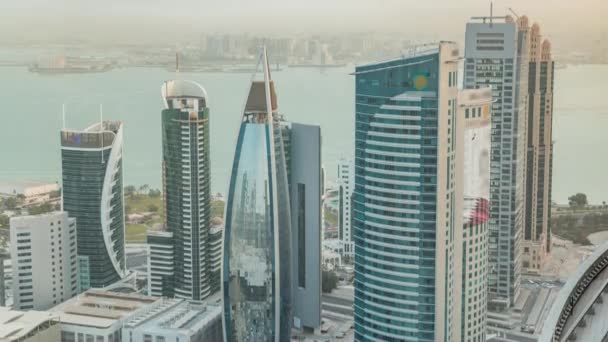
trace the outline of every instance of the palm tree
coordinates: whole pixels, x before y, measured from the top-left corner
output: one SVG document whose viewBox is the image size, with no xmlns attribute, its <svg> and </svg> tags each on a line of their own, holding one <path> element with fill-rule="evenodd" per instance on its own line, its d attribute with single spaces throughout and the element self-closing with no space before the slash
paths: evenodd
<svg viewBox="0 0 608 342">
<path fill-rule="evenodd" d="M 146 194 L 149 189 L 149 185 L 145 184 L 141 186 L 140 186 L 139 190 L 140 194 Z"/>
</svg>

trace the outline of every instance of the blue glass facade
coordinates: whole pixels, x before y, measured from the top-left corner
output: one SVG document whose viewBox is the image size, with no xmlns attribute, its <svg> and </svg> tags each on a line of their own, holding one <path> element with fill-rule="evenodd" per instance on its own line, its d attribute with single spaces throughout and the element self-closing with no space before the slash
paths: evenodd
<svg viewBox="0 0 608 342">
<path fill-rule="evenodd" d="M 455 321 L 452 313 L 459 302 L 451 293 L 456 285 L 459 258 L 454 257 L 458 237 L 455 210 L 459 198 L 455 194 L 456 124 L 455 116 L 456 98 L 451 96 L 455 91 L 457 75 L 455 66 L 442 70 L 444 63 L 439 49 L 391 61 L 356 68 L 356 129 L 354 214 L 355 264 L 355 340 L 360 341 L 429 341 L 452 340 Z M 440 96 L 444 89 L 451 89 Z"/>
<path fill-rule="evenodd" d="M 238 136 L 226 207 L 224 245 L 222 272 L 222 287 L 224 302 L 224 327 L 225 341 L 290 341 L 292 315 L 291 310 L 291 231 L 287 176 L 281 128 L 276 113 L 276 101 L 272 82 L 253 82 Z M 266 94 L 270 91 L 272 110 L 267 109 Z"/>
</svg>

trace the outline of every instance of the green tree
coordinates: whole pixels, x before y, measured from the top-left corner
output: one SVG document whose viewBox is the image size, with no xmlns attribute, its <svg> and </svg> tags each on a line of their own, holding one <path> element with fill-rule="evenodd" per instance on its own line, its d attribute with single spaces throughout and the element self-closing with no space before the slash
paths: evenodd
<svg viewBox="0 0 608 342">
<path fill-rule="evenodd" d="M 149 204 L 147 207 L 147 211 L 152 212 L 156 212 L 160 209 L 159 208 L 157 205 L 153 204 Z"/>
<path fill-rule="evenodd" d="M 325 293 L 330 293 L 335 289 L 337 288 L 338 282 L 338 277 L 335 273 L 335 272 L 323 270 L 322 273 L 322 292 Z"/>
<path fill-rule="evenodd" d="M 9 225 L 9 217 L 6 215 L 0 215 L 0 227 L 8 227 Z"/>
<path fill-rule="evenodd" d="M 160 197 L 161 193 L 161 191 L 157 189 L 150 189 L 148 193 L 149 198 L 150 197 L 154 197 L 155 198 Z"/>
<path fill-rule="evenodd" d="M 569 206 L 573 209 L 579 209 L 584 208 L 588 204 L 586 195 L 582 193 L 578 193 L 574 195 L 573 195 L 568 198 L 569 204 Z"/>
<path fill-rule="evenodd" d="M 18 201 L 16 197 L 9 197 L 4 200 L 4 205 L 8 210 L 12 210 L 16 209 L 17 205 L 18 205 Z"/>
<path fill-rule="evenodd" d="M 53 199 L 61 197 L 61 189 L 54 191 L 50 193 L 50 198 L 54 198 Z"/>
<path fill-rule="evenodd" d="M 136 191 L 136 187 L 132 185 L 129 185 L 124 187 L 124 195 L 128 197 L 132 196 L 134 195 Z"/>
<path fill-rule="evenodd" d="M 147 193 L 149 189 L 149 185 L 145 184 L 139 187 L 139 193 L 141 194 L 145 194 Z"/>
<path fill-rule="evenodd" d="M 43 203 L 43 204 L 36 206 L 31 207 L 28 211 L 30 215 L 37 215 L 47 213 L 52 211 L 56 208 L 53 204 L 49 203 Z"/>
</svg>

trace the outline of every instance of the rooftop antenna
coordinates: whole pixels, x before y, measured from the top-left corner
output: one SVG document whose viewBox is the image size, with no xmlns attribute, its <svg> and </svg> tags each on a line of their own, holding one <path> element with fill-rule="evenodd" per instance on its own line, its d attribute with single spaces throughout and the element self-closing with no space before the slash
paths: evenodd
<svg viewBox="0 0 608 342">
<path fill-rule="evenodd" d="M 494 27 L 493 26 L 493 1 L 490 1 L 490 28 Z"/>
<path fill-rule="evenodd" d="M 267 112 L 268 121 L 271 125 L 273 121 L 272 107 L 272 103 L 270 91 L 270 82 L 271 78 L 270 73 L 268 61 L 267 50 L 265 43 L 262 50 L 263 57 L 262 55 L 263 65 L 264 77 Z"/>
</svg>

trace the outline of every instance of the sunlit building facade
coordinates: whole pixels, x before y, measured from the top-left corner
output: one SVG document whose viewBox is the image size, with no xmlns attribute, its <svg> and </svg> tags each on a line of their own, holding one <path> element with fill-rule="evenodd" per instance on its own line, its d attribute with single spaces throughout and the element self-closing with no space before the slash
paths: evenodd
<svg viewBox="0 0 608 342">
<path fill-rule="evenodd" d="M 461 336 L 462 226 L 462 152 L 462 123 L 457 114 L 457 88 L 459 52 L 455 43 L 443 42 L 436 46 L 417 49 L 398 59 L 356 67 L 356 88 L 355 179 L 353 222 L 355 246 L 355 341 L 459 341 Z"/>
<path fill-rule="evenodd" d="M 537 274 L 541 272 L 544 262 L 551 250 L 551 233 L 550 228 L 551 206 L 552 166 L 553 145 L 552 134 L 554 67 L 554 63 L 551 56 L 551 46 L 548 40 L 543 40 L 540 31 L 540 26 L 536 23 L 531 27 L 530 40 L 530 53 L 528 87 L 527 138 L 526 163 L 526 197 L 524 235 L 522 261 L 522 267 L 525 272 Z"/>
<path fill-rule="evenodd" d="M 521 275 L 521 256 L 524 224 L 526 129 L 528 82 L 529 31 L 528 20 L 524 15 L 515 22 L 512 17 L 508 16 L 503 19 L 481 18 L 467 24 L 465 41 L 464 88 L 471 89 L 490 86 L 493 90 L 492 118 L 490 191 L 489 279 L 488 284 L 490 305 L 499 310 L 513 305 L 519 294 Z"/>
<path fill-rule="evenodd" d="M 462 342 L 481 342 L 486 341 L 488 258 L 489 220 L 491 126 L 491 113 L 492 93 L 489 87 L 479 89 L 467 89 L 460 92 L 458 101 L 459 113 L 459 119 L 464 120 L 464 180 L 463 229 L 463 246 L 462 261 L 463 265 L 462 280 Z"/>
<path fill-rule="evenodd" d="M 290 341 L 292 322 L 291 221 L 288 182 L 281 124 L 277 109 L 277 101 L 274 84 L 270 76 L 265 50 L 263 54 L 264 81 L 252 81 L 239 129 L 226 206 L 222 274 L 224 341 Z"/>
<path fill-rule="evenodd" d="M 84 291 L 88 287 L 101 288 L 115 283 L 126 275 L 125 258 L 125 222 L 123 184 L 123 124 L 118 121 L 104 121 L 94 124 L 82 131 L 63 129 L 60 135 L 61 142 L 63 210 L 67 212 L 71 218 L 75 218 L 77 223 L 77 251 L 80 266 L 89 270 L 89 281 L 82 279 L 81 284 L 87 284 L 79 290 Z"/>
</svg>

